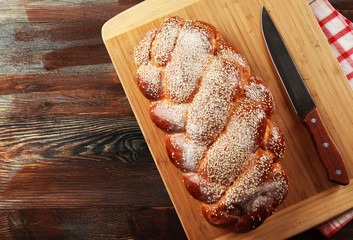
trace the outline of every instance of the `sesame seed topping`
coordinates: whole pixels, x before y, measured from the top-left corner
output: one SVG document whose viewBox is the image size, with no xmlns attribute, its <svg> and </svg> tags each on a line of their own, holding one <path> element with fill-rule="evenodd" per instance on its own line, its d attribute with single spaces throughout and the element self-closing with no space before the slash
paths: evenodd
<svg viewBox="0 0 353 240">
<path fill-rule="evenodd" d="M 144 64 L 148 64 L 150 61 L 150 57 L 152 42 L 154 39 L 156 35 L 157 29 L 156 29 L 149 31 L 142 40 L 135 48 L 134 51 L 134 55 L 135 63 L 138 65 Z"/>
<path fill-rule="evenodd" d="M 171 60 L 167 65 L 165 69 L 165 73 L 168 91 L 171 99 L 178 103 L 189 101 L 199 84 L 201 78 L 205 71 L 205 69 L 211 59 L 212 44 L 209 40 L 212 36 L 211 31 L 206 28 L 202 28 L 201 24 L 195 21 L 186 21 L 183 27 L 181 30 L 174 49 Z"/>
<path fill-rule="evenodd" d="M 182 156 L 177 161 L 178 163 L 182 165 L 183 166 L 179 168 L 181 168 L 185 171 L 190 172 L 197 172 L 198 170 L 199 164 L 203 157 L 207 149 L 206 145 L 194 140 L 189 139 L 184 133 L 179 133 L 181 134 L 172 134 L 170 138 L 170 141 L 175 150 L 179 153 L 178 154 L 172 153 L 175 155 Z"/>
<path fill-rule="evenodd" d="M 146 97 L 150 99 L 155 99 L 160 98 L 162 93 L 163 93 L 163 85 L 162 78 L 161 69 L 157 67 L 150 63 L 146 64 L 148 65 L 141 65 L 137 71 L 137 80 L 139 87 L 141 91 L 145 96 Z"/>
<path fill-rule="evenodd" d="M 193 196 L 201 201 L 205 217 L 211 224 L 223 226 L 228 223 L 234 224 L 233 229 L 237 231 L 245 231 L 256 227 L 274 212 L 275 208 L 284 201 L 288 190 L 287 178 L 280 165 L 280 161 L 284 154 L 285 145 L 283 135 L 279 128 L 272 120 L 275 109 L 273 97 L 270 91 L 259 77 L 251 75 L 250 68 L 246 59 L 235 47 L 224 41 L 220 33 L 212 25 L 194 20 L 184 20 L 179 17 L 171 17 L 162 22 L 160 27 L 149 32 L 135 48 L 134 55 L 137 66 L 137 82 L 140 89 L 147 98 L 155 100 L 151 103 L 150 114 L 153 122 L 160 128 L 168 132 L 166 143 L 169 156 L 175 166 L 183 172 L 185 186 Z"/>
<path fill-rule="evenodd" d="M 229 112 L 235 98 L 239 96 L 241 92 L 240 83 L 241 85 L 241 77 L 239 69 L 235 64 L 228 60 L 221 58 L 217 58 L 211 65 L 204 77 L 201 83 L 200 88 L 189 108 L 188 115 L 188 121 L 186 127 L 186 132 L 191 139 L 199 140 L 208 143 L 213 140 L 219 135 L 226 125 Z"/>
<path fill-rule="evenodd" d="M 153 59 L 158 65 L 163 66 L 169 61 L 171 52 L 173 51 L 175 44 L 176 41 L 179 35 L 181 27 L 183 23 L 181 18 L 177 17 L 173 17 L 166 19 L 161 25 L 160 30 L 157 34 L 155 38 L 154 44 L 152 48 L 152 53 Z"/>
<path fill-rule="evenodd" d="M 167 131 L 180 132 L 184 131 L 186 122 L 186 112 L 189 104 L 175 104 L 170 101 L 171 100 L 163 99 L 152 103 L 150 109 L 150 114 L 152 118 L 157 125 L 159 127 Z"/>
</svg>

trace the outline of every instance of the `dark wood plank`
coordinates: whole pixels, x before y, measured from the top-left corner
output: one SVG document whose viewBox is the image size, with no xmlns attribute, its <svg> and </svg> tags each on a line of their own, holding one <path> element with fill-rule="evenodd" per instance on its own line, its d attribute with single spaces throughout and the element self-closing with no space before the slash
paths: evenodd
<svg viewBox="0 0 353 240">
<path fill-rule="evenodd" d="M 130 213 L 132 230 L 137 237 L 143 239 L 176 239 L 180 240 L 187 239 L 182 227 L 178 220 L 178 217 L 173 207 L 166 207 L 148 208 L 144 207 L 142 208 L 136 208 L 131 210 Z"/>
<path fill-rule="evenodd" d="M 119 83 L 119 80 L 112 66 L 104 65 L 105 66 L 100 66 L 90 72 L 85 71 L 88 69 L 78 70 L 74 72 L 70 71 L 65 72 L 63 71 L 47 71 L 40 73 L 35 72 L 24 74 L 16 74 L 0 75 L 1 88 L 0 89 L 0 95 L 5 95 L 23 93 L 30 95 L 29 93 L 38 92 L 63 92 L 77 89 L 78 90 L 89 91 L 98 90 L 105 91 L 113 88 L 117 95 L 117 98 L 124 98 L 125 94 L 122 89 Z"/>
<path fill-rule="evenodd" d="M 129 106 L 128 102 L 124 96 L 119 97 L 119 91 L 116 90 L 122 87 L 117 85 L 105 90 L 100 91 L 98 88 L 96 91 L 91 90 L 87 91 L 81 89 L 66 91 L 62 93 L 54 91 L 55 92 L 39 92 L 28 94 L 22 94 L 6 95 L 1 97 L 0 106 L 0 118 L 11 119 L 15 118 L 32 120 L 33 119 L 53 119 L 65 117 L 69 117 L 74 115 L 79 116 L 87 115 L 88 116 L 131 116 L 132 112 Z"/>
<path fill-rule="evenodd" d="M 174 224 L 177 217 L 176 213 L 172 207 L 160 207 L 156 208 L 140 207 L 110 207 L 80 208 L 71 209 L 61 208 L 33 209 L 5 210 L 0 210 L 0 237 L 2 240 L 19 239 L 70 239 L 76 240 L 99 239 L 166 239 L 187 239 L 180 224 Z"/>
<path fill-rule="evenodd" d="M 352 22 L 353 22 L 353 1 L 351 0 L 329 0 L 329 1 L 333 6 L 336 9 L 344 16 L 349 20 Z"/>
<path fill-rule="evenodd" d="M 43 121 L 10 122 L 6 124 L 0 124 L 0 192 L 0 209 L 51 207 L 84 207 L 99 205 L 108 205 L 131 206 L 135 205 L 150 206 L 171 206 L 170 200 L 134 118 L 102 118 Z"/>
<path fill-rule="evenodd" d="M 133 236 L 128 223 L 129 213 L 129 209 L 116 207 L 108 207 L 104 208 L 94 208 L 72 209 L 57 208 L 45 209 L 31 209 L 13 210 L 1 211 L 1 216 L 7 216 L 7 221 L 0 223 L 1 229 L 10 229 L 12 232 L 0 232 L 1 239 L 83 239 L 131 239 Z"/>
<path fill-rule="evenodd" d="M 338 10 L 340 11 L 343 10 L 352 12 L 353 6 L 352 0 L 329 0 L 329 1 L 333 6 L 334 7 Z"/>
</svg>

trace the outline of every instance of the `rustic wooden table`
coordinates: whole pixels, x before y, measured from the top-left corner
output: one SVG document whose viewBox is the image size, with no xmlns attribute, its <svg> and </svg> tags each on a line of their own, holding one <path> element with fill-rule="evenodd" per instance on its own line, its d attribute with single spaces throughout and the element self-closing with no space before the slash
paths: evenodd
<svg viewBox="0 0 353 240">
<path fill-rule="evenodd" d="M 139 0 L 71 0 L 61 1 L 39 0 L 0 0 L 0 186 L 0 239 L 185 239 L 185 235 L 129 105 L 101 39 L 101 27 L 108 19 L 140 2 Z M 353 20 L 353 0 L 330 0 L 348 18 Z M 331 239 L 351 239 L 353 232 L 353 221 Z M 312 229 L 291 239 L 325 239 L 317 230 Z"/>
</svg>

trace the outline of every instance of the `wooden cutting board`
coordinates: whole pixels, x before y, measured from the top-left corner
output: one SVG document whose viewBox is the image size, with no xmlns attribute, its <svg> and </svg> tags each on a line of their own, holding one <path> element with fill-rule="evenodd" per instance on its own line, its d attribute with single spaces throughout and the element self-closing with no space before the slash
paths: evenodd
<svg viewBox="0 0 353 240">
<path fill-rule="evenodd" d="M 262 36 L 260 19 L 262 6 L 266 6 L 278 28 L 314 99 L 329 131 L 339 148 L 347 165 L 350 177 L 353 177 L 353 93 L 310 8 L 305 0 L 255 0 L 219 0 L 215 1 L 201 0 L 175 0 L 171 1 L 157 0 L 148 0 L 118 15 L 106 23 L 102 30 L 103 38 L 109 53 L 142 131 L 187 235 L 191 239 L 283 239 L 294 235 L 329 219 L 353 206 L 353 183 L 343 187 L 329 182 L 316 154 L 311 138 L 300 122 L 292 107 L 269 56 Z M 274 95 L 277 108 L 275 114 L 274 121 L 279 124 L 285 135 L 287 148 L 282 164 L 289 178 L 289 193 L 285 202 L 274 215 L 267 219 L 265 223 L 254 231 L 244 234 L 235 234 L 226 229 L 218 229 L 208 224 L 203 218 L 198 202 L 191 197 L 185 189 L 181 179 L 181 174 L 169 161 L 164 145 L 165 133 L 157 128 L 150 119 L 148 109 L 149 103 L 140 92 L 135 81 L 137 67 L 134 65 L 133 52 L 134 46 L 141 40 L 147 31 L 159 26 L 163 19 L 176 14 L 186 19 L 198 19 L 212 24 L 221 32 L 225 39 L 235 45 L 248 60 L 254 74 L 263 78 Z"/>
</svg>

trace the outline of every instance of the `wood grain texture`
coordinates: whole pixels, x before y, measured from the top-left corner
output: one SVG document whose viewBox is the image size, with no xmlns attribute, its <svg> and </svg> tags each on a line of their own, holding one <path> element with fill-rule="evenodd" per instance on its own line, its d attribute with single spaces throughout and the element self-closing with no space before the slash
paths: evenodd
<svg viewBox="0 0 353 240">
<path fill-rule="evenodd" d="M 117 14 L 141 2 L 141 0 L 69 0 L 61 1 L 39 0 L 0 0 L 0 187 L 0 239 L 156 239 L 187 239 L 184 232 L 136 120 L 101 38 L 101 29 L 104 23 Z M 353 17 L 351 0 L 332 0 L 347 17 Z M 331 238 L 335 240 L 348 239 L 352 236 L 353 223 L 349 223 L 345 228 Z M 295 237 L 294 239 L 325 239 L 318 231 L 312 229 Z"/>
<path fill-rule="evenodd" d="M 25 206 L 29 208 L 37 208 L 42 206 L 53 207 L 81 207 L 91 205 L 138 205 L 142 200 L 144 205 L 151 206 L 156 203 L 168 205 L 169 201 L 165 199 L 166 192 L 160 185 L 152 184 L 159 179 L 158 174 L 148 175 L 149 172 L 156 171 L 147 149 L 134 120 L 127 118 L 103 118 L 97 119 L 54 120 L 29 121 L 16 123 L 11 122 L 5 125 L 0 126 L 1 138 L 5 140 L 0 144 L 0 159 L 2 176 L 0 179 L 1 187 L 0 205 L 10 209 L 16 209 Z M 140 191 L 155 192 L 151 195 L 147 194 L 145 198 L 141 199 L 137 197 Z M 124 173 L 134 170 L 134 174 L 126 177 Z M 150 188 L 143 188 L 143 184 L 148 184 Z"/>
<path fill-rule="evenodd" d="M 256 239 L 263 237 L 274 239 L 287 238 L 330 218 L 339 213 L 353 206 L 350 201 L 322 213 L 323 208 L 314 208 L 315 205 L 321 207 L 328 203 L 335 207 L 339 199 L 330 198 L 340 189 L 327 180 L 325 172 L 321 165 L 310 137 L 294 112 L 273 67 L 262 38 L 259 18 L 263 4 L 270 11 L 301 72 L 316 103 L 333 137 L 341 150 L 351 176 L 353 171 L 352 150 L 350 144 L 353 140 L 352 135 L 348 130 L 353 123 L 353 95 L 347 81 L 309 7 L 305 1 L 287 2 L 276 1 L 256 2 L 239 1 L 235 3 L 227 1 L 215 1 L 200 0 L 191 2 L 178 2 L 178 8 L 174 7 L 175 1 L 169 5 L 162 1 L 149 2 L 152 8 L 145 2 L 114 18 L 104 25 L 102 32 L 109 53 L 139 124 L 186 232 L 190 239 L 207 238 L 205 239 L 222 238 Z M 133 57 L 134 46 L 141 40 L 146 32 L 158 26 L 163 19 L 172 15 L 178 15 L 186 19 L 196 19 L 211 23 L 223 34 L 224 38 L 234 44 L 246 56 L 255 75 L 261 76 L 272 91 L 277 104 L 275 120 L 281 127 L 287 139 L 287 152 L 283 162 L 284 168 L 289 177 L 290 190 L 285 204 L 281 206 L 280 211 L 268 220 L 262 226 L 248 234 L 237 235 L 233 233 L 227 234 L 227 230 L 219 229 L 206 224 L 200 212 L 197 201 L 191 200 L 180 179 L 180 173 L 172 166 L 167 164 L 169 160 L 164 147 L 165 133 L 155 127 L 149 117 L 149 101 L 144 98 L 138 89 L 135 80 L 136 68 Z M 347 199 L 353 200 L 348 187 L 343 190 Z M 131 16 L 139 16 L 143 21 L 136 22 Z M 306 210 L 316 209 L 307 215 Z M 156 10 L 155 5 L 165 7 Z M 141 8 L 148 11 L 141 12 Z M 325 84 L 321 83 L 325 78 Z"/>
</svg>

